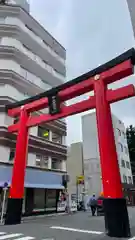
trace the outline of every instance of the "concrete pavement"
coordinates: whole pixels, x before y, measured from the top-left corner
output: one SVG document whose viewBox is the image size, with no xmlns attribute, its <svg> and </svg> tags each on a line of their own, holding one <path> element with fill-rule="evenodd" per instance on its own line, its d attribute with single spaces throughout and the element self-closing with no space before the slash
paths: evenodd
<svg viewBox="0 0 135 240">
<path fill-rule="evenodd" d="M 96 217 L 92 217 L 90 212 L 84 213 L 86 212 L 81 212 L 71 215 L 55 216 L 40 218 L 34 220 L 30 220 L 19 225 L 11 226 L 0 226 L 0 240 L 3 239 L 16 239 L 29 240 L 33 239 L 42 240 L 88 240 L 97 240 L 101 239 L 102 240 L 106 240 L 110 239 L 109 237 L 105 236 L 104 229 L 104 218 L 95 216 Z M 130 208 L 129 213 L 132 231 L 132 240 L 135 240 L 135 208 Z"/>
</svg>

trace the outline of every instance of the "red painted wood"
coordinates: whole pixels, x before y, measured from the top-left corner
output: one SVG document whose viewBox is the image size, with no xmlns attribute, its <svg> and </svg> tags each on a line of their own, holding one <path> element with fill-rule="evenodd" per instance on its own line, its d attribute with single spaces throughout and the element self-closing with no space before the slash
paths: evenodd
<svg viewBox="0 0 135 240">
<path fill-rule="evenodd" d="M 15 155 L 13 171 L 12 176 L 12 180 L 10 189 L 10 193 L 9 197 L 12 198 L 19 198 L 19 199 L 23 198 L 24 194 L 24 183 L 26 164 L 27 157 L 28 141 L 28 129 L 26 126 L 27 121 L 28 119 L 28 115 L 26 111 L 24 110 L 21 111 L 19 130 L 18 131 L 18 132 L 16 144 L 16 151 Z"/>
</svg>

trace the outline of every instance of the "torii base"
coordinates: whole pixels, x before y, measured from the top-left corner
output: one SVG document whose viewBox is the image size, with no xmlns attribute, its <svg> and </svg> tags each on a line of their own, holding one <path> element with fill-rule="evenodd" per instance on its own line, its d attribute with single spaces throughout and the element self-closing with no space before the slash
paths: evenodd
<svg viewBox="0 0 135 240">
<path fill-rule="evenodd" d="M 10 199 L 8 199 L 7 210 L 5 218 L 5 225 L 11 225 L 20 224 L 21 222 L 22 211 L 23 199 L 8 198 Z"/>
<path fill-rule="evenodd" d="M 122 198 L 113 199 L 111 198 L 107 198 L 106 200 L 105 198 L 103 205 L 104 203 L 105 220 L 105 224 L 106 234 L 111 237 L 124 238 L 132 237 L 131 236 L 130 227 L 128 213 L 127 209 L 126 200 Z"/>
</svg>

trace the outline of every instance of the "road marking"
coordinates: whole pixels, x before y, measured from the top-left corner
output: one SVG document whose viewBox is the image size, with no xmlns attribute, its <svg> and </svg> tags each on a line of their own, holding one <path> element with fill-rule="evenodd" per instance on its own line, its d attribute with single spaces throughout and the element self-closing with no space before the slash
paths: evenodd
<svg viewBox="0 0 135 240">
<path fill-rule="evenodd" d="M 28 240 L 35 239 L 35 237 L 25 236 L 27 237 L 18 238 L 15 240 Z"/>
<path fill-rule="evenodd" d="M 78 229 L 71 228 L 65 227 L 57 226 L 53 226 L 49 228 L 54 229 L 69 231 L 76 232 L 84 233 L 95 234 L 99 235 L 104 233 L 103 232 L 97 231 L 93 231 Z"/>
<path fill-rule="evenodd" d="M 21 236 L 24 234 L 15 233 L 17 234 L 7 234 L 3 236 L 0 236 L 0 240 L 8 239 Z"/>
</svg>

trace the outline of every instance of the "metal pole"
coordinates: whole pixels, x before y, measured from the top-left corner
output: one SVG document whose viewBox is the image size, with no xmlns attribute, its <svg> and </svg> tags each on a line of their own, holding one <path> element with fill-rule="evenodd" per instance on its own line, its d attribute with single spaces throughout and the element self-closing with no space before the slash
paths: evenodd
<svg viewBox="0 0 135 240">
<path fill-rule="evenodd" d="M 78 183 L 76 179 L 76 189 L 77 201 L 77 208 L 78 206 Z"/>
<path fill-rule="evenodd" d="M 6 196 L 7 188 L 4 188 L 4 192 L 2 206 L 1 219 L 1 225 L 3 222 L 4 210 L 5 206 Z"/>
</svg>

